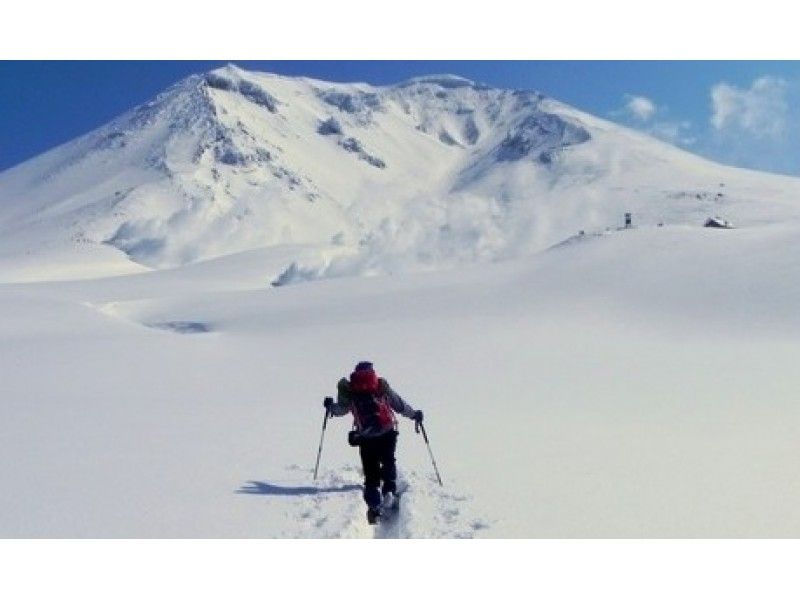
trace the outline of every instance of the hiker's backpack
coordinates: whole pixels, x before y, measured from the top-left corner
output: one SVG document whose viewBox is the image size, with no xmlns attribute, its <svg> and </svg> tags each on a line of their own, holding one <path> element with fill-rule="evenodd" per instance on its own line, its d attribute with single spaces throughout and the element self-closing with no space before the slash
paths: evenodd
<svg viewBox="0 0 800 598">
<path fill-rule="evenodd" d="M 351 393 L 351 408 L 354 418 L 355 428 L 359 435 L 366 436 L 372 436 L 379 435 L 393 428 L 396 422 L 394 415 L 386 396 L 386 385 L 371 368 L 354 371 L 350 376 L 349 389 Z"/>
<path fill-rule="evenodd" d="M 356 430 L 363 435 L 376 435 L 394 428 L 396 421 L 385 394 L 359 393 L 354 393 L 351 399 L 351 408 L 354 418 Z"/>
</svg>

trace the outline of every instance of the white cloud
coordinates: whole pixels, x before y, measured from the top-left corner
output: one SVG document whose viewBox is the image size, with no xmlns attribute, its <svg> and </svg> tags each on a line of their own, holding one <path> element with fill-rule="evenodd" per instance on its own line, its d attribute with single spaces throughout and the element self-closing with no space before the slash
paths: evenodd
<svg viewBox="0 0 800 598">
<path fill-rule="evenodd" d="M 741 89 L 723 82 L 714 86 L 711 91 L 712 109 L 711 124 L 717 131 L 732 130 L 744 131 L 758 138 L 777 138 L 783 135 L 786 130 L 789 105 L 787 100 L 788 84 L 784 79 L 768 76 L 755 79 L 749 89 Z"/>
<path fill-rule="evenodd" d="M 641 95 L 625 94 L 622 108 L 609 114 L 627 125 L 662 140 L 677 145 L 688 146 L 696 143 L 696 137 L 692 135 L 692 124 L 686 120 L 677 120 L 670 117 L 668 108 L 659 105 L 650 98 Z"/>
<path fill-rule="evenodd" d="M 714 160 L 733 165 L 798 175 L 800 170 L 797 148 L 800 148 L 800 80 L 764 75 L 741 87 L 723 82 L 713 85 L 709 91 L 711 113 L 708 122 L 708 127 L 671 113 L 668 107 L 642 95 L 625 94 L 618 109 L 608 113 L 611 118 L 622 124 L 677 146 L 685 148 Z"/>
<path fill-rule="evenodd" d="M 657 108 L 654 102 L 648 98 L 643 96 L 627 95 L 626 97 L 627 101 L 625 107 L 627 111 L 633 118 L 643 122 L 649 121 L 657 113 Z"/>
</svg>

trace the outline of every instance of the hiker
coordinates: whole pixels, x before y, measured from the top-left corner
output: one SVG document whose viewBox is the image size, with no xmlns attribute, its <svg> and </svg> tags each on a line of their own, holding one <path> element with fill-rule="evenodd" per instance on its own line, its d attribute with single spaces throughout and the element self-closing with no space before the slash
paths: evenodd
<svg viewBox="0 0 800 598">
<path fill-rule="evenodd" d="M 336 402 L 330 397 L 326 397 L 323 404 L 329 414 L 338 417 L 352 412 L 354 419 L 354 428 L 347 438 L 352 447 L 358 445 L 365 479 L 363 497 L 368 507 L 367 518 L 370 524 L 375 523 L 383 511 L 394 507 L 397 500 L 395 453 L 398 433 L 394 411 L 419 423 L 424 419 L 422 411 L 414 409 L 391 388 L 386 380 L 377 376 L 372 363 L 363 361 L 358 363 L 348 379 L 343 377 L 337 384 L 338 393 Z"/>
</svg>

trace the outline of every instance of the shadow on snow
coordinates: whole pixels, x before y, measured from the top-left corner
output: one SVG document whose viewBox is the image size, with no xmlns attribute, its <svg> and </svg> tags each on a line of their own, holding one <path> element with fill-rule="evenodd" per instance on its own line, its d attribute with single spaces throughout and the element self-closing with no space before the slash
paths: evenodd
<svg viewBox="0 0 800 598">
<path fill-rule="evenodd" d="M 292 496 L 313 495 L 329 493 L 338 493 L 358 491 L 362 489 L 361 485 L 351 484 L 347 484 L 336 487 L 300 486 L 280 486 L 266 482 L 252 481 L 248 481 L 246 484 L 236 491 L 236 493 L 243 494 L 251 494 L 281 496 Z"/>
</svg>

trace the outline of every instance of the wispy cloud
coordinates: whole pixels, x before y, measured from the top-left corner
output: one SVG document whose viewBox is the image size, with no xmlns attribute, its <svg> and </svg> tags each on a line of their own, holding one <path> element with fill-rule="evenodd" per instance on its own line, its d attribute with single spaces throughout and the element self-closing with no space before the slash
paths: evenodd
<svg viewBox="0 0 800 598">
<path fill-rule="evenodd" d="M 644 96 L 632 95 L 625 95 L 626 100 L 625 109 L 632 118 L 644 122 L 648 121 L 653 118 L 657 111 L 657 108 L 654 102 L 650 99 Z"/>
<path fill-rule="evenodd" d="M 749 85 L 737 86 L 721 81 L 709 89 L 711 112 L 708 122 L 708 134 L 698 149 L 713 159 L 738 166 L 800 175 L 800 81 L 767 75 L 755 78 Z"/>
<path fill-rule="evenodd" d="M 755 80 L 749 88 L 740 88 L 724 83 L 719 83 L 711 88 L 712 113 L 710 123 L 716 131 L 734 130 L 748 134 L 758 138 L 779 138 L 786 133 L 789 108 L 788 97 L 789 86 L 786 80 L 777 77 L 765 76 Z"/>
<path fill-rule="evenodd" d="M 610 116 L 629 126 L 635 128 L 655 137 L 676 145 L 689 146 L 695 143 L 696 138 L 692 130 L 692 124 L 687 120 L 674 119 L 670 116 L 668 108 L 659 105 L 652 99 L 642 95 L 626 94 L 623 98 L 623 104 L 621 108 L 612 112 Z"/>
<path fill-rule="evenodd" d="M 612 119 L 624 125 L 719 162 L 747 168 L 800 175 L 800 79 L 780 77 L 764 73 L 749 82 L 735 84 L 719 81 L 702 90 L 697 89 L 698 99 L 705 95 L 709 112 L 696 111 L 688 117 L 671 113 L 669 107 L 646 95 L 629 93 L 622 96 L 617 109 L 608 113 Z"/>
<path fill-rule="evenodd" d="M 677 145 L 688 146 L 694 145 L 698 139 L 693 133 L 691 121 L 685 120 L 663 120 L 653 123 L 648 132 L 654 136 L 661 139 Z"/>
</svg>

